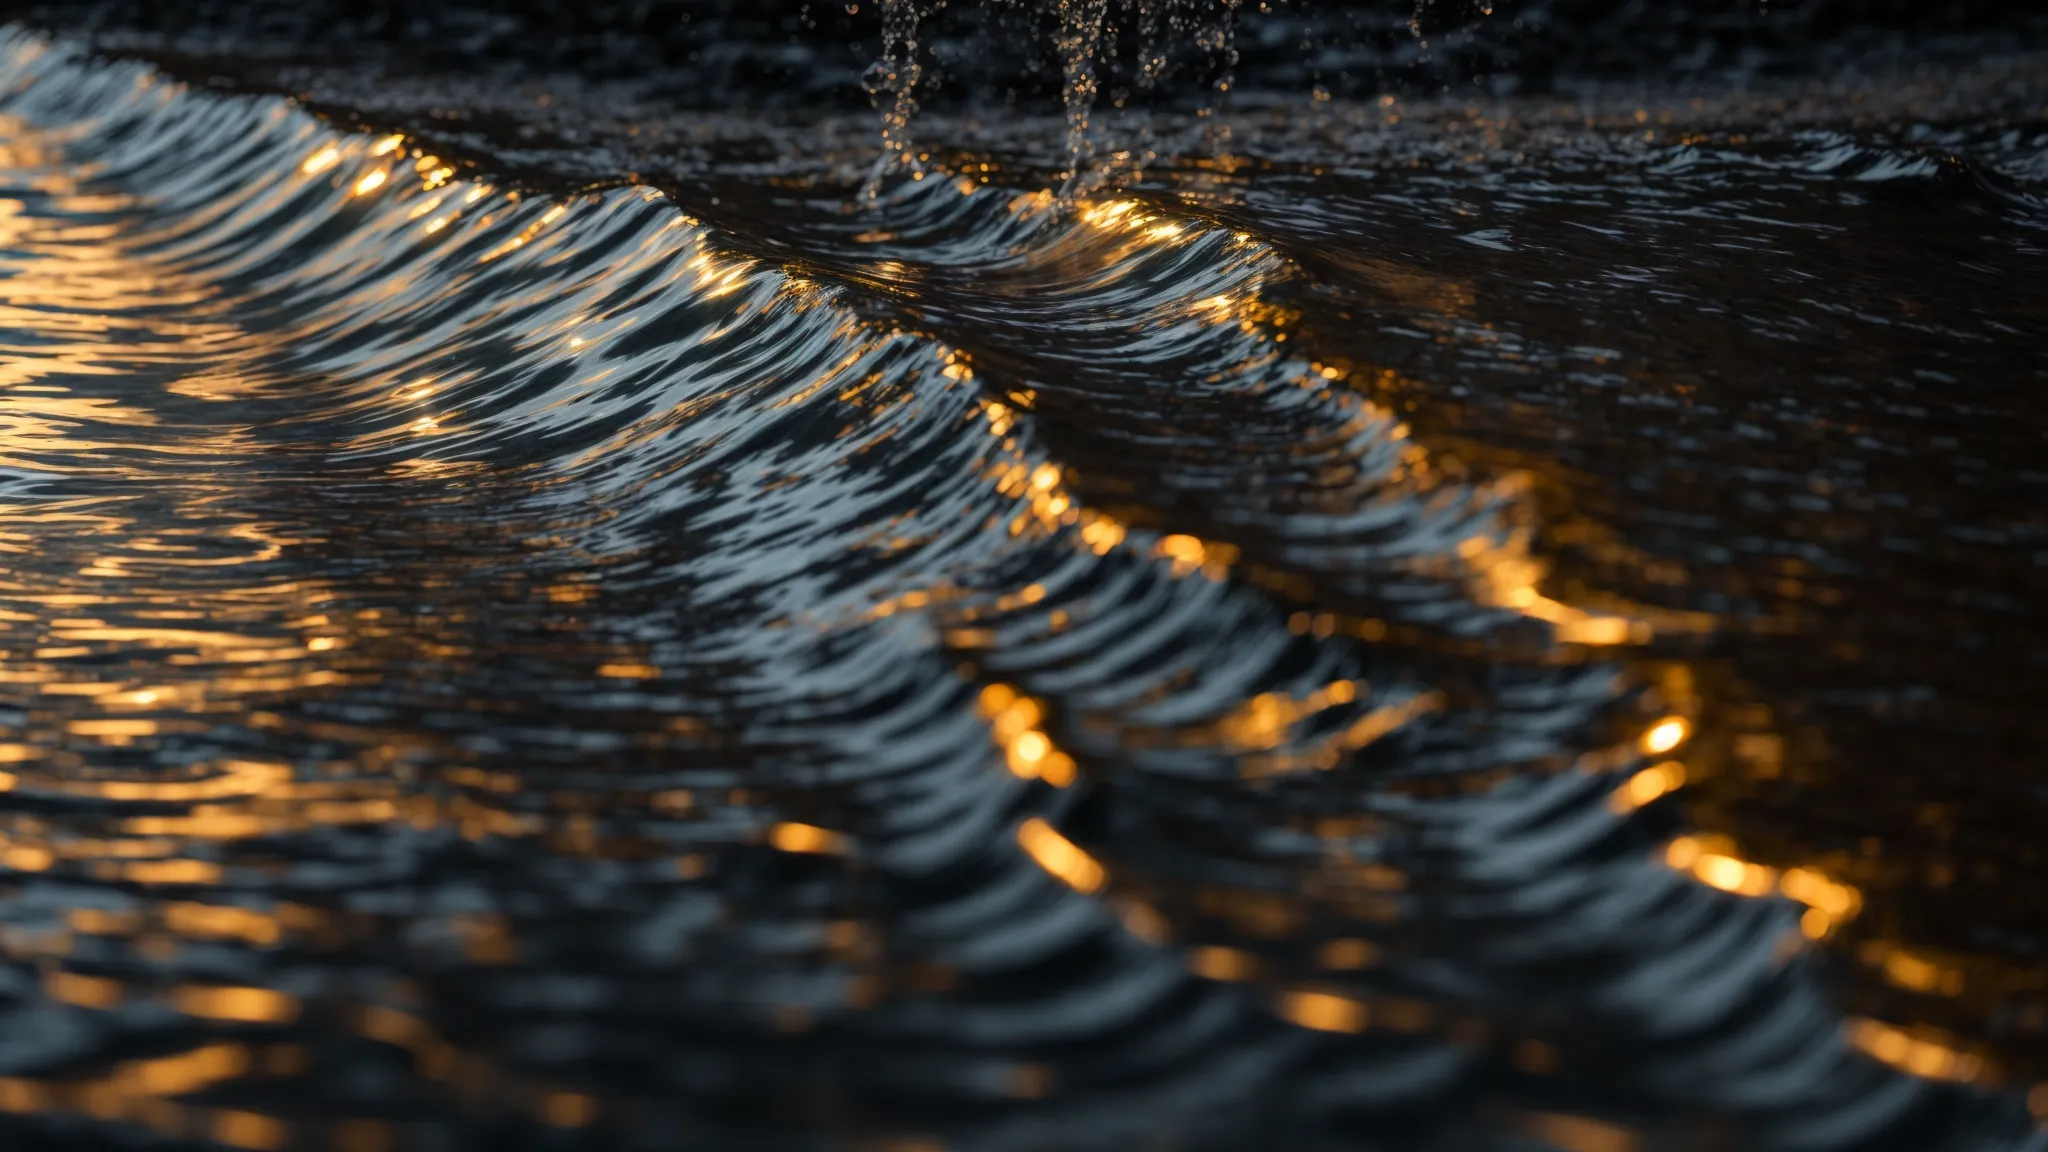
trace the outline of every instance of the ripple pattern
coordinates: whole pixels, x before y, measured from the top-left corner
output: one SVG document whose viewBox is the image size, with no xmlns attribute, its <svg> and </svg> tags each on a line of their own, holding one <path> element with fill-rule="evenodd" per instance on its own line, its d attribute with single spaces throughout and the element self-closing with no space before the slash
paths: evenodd
<svg viewBox="0 0 2048 1152">
<path fill-rule="evenodd" d="M 214 96 L 17 31 L 0 46 L 0 1132 L 250 1147 L 964 1148 L 1673 1148 L 1706 1115 L 1748 1147 L 2039 1148 L 2017 1102 L 1977 1087 L 1973 1056 L 1833 1008 L 1814 945 L 1856 912 L 1856 891 L 1820 873 L 1769 870 L 1676 822 L 1691 746 L 1711 747 L 1689 667 L 1646 646 L 1711 620 L 1558 598 L 1531 543 L 1543 513 L 1523 475 L 1479 473 L 1415 446 L 1401 420 L 1317 356 L 1285 300 L 1299 267 L 1259 237 L 1142 197 L 1062 202 L 944 178 L 907 180 L 858 216 L 793 202 L 755 234 L 713 228 L 641 186 L 545 197 L 467 174 L 405 137 L 341 133 L 279 99 Z"/>
</svg>

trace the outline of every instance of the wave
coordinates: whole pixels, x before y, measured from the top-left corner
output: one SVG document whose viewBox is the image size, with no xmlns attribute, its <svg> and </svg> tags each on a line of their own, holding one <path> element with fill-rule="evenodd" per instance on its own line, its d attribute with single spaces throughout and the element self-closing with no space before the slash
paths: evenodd
<svg viewBox="0 0 2048 1152">
<path fill-rule="evenodd" d="M 712 227 L 646 187 L 541 196 L 458 171 L 408 138 L 341 133 L 279 99 L 206 95 L 21 31 L 0 40 L 0 275 L 8 286 L 0 406 L 0 644 L 11 654 L 0 694 L 1 1110 L 23 1125 L 108 1125 L 249 1146 L 417 1126 L 472 1143 L 531 1124 L 603 1128 L 628 1147 L 917 1138 L 972 1149 L 1121 1147 L 1166 1132 L 1190 1146 L 1506 1143 L 1714 1112 L 1760 1146 L 2021 1147 L 2034 1136 L 2012 1102 L 1961 1087 L 1968 1057 L 1899 1034 L 1920 1076 L 1894 1072 L 1837 1015 L 1799 925 L 1854 911 L 1843 885 L 1771 871 L 1674 832 L 1672 750 L 1694 734 L 1696 702 L 1640 654 L 1659 621 L 1545 595 L 1526 484 L 1454 469 L 1295 339 L 1281 294 L 1295 266 L 1258 237 L 1133 197 L 1069 203 L 960 178 L 907 179 L 860 214 L 794 195 L 735 210 L 754 230 Z"/>
</svg>

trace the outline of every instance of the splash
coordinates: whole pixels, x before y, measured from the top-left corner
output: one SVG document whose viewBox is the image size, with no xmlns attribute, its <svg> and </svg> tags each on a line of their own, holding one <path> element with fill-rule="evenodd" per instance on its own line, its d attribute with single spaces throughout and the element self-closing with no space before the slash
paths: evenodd
<svg viewBox="0 0 2048 1152">
<path fill-rule="evenodd" d="M 1110 0 L 1058 0 L 1053 9 L 1052 46 L 1061 70 L 1061 97 L 1066 129 L 1067 166 L 1061 196 L 1069 199 L 1101 186 L 1108 174 L 1096 164 L 1098 128 L 1095 115 L 1115 52 Z M 917 88 L 924 78 L 919 36 L 922 15 L 915 0 L 882 0 L 881 53 L 863 75 L 863 84 L 881 112 L 881 152 L 862 187 L 861 200 L 873 203 L 892 174 L 920 168 L 908 126 L 919 110 Z M 1239 0 L 1224 0 L 1216 19 L 1175 0 L 1133 0 L 1129 7 L 1137 35 L 1136 60 L 1131 76 L 1138 91 L 1156 90 L 1172 67 L 1171 43 L 1181 37 L 1206 54 L 1217 77 L 1210 83 L 1211 94 L 1198 115 L 1207 122 L 1204 136 L 1213 146 L 1228 135 L 1215 116 L 1217 103 L 1231 90 L 1239 57 L 1235 44 Z"/>
<path fill-rule="evenodd" d="M 917 161 L 910 147 L 909 124 L 917 110 L 916 88 L 922 77 L 922 65 L 919 59 L 918 29 L 920 18 L 916 0 L 882 0 L 882 53 L 863 75 L 863 85 L 882 109 L 881 132 L 882 151 L 862 190 L 862 199 L 876 200 L 886 179 L 901 168 L 915 168 Z"/>
<path fill-rule="evenodd" d="M 1069 162 L 1066 193 L 1083 191 L 1093 152 L 1090 119 L 1100 86 L 1095 65 L 1107 12 L 1107 0 L 1059 0 L 1058 9 L 1059 26 L 1056 43 L 1063 70 L 1063 101 L 1068 128 L 1067 147 Z"/>
<path fill-rule="evenodd" d="M 1162 19 L 1167 16 L 1170 0 L 1137 0 L 1138 27 L 1140 42 L 1140 61 L 1136 76 L 1137 87 L 1141 90 L 1152 90 L 1164 79 L 1169 63 L 1166 39 L 1161 27 Z"/>
<path fill-rule="evenodd" d="M 1218 66 L 1218 73 L 1212 85 L 1213 101 L 1202 109 L 1201 114 L 1207 121 L 1204 130 L 1204 145 L 1212 152 L 1220 149 L 1229 136 L 1229 129 L 1217 115 L 1222 101 L 1228 94 L 1234 82 L 1239 55 L 1236 46 L 1236 28 L 1239 0 L 1225 0 L 1220 20 L 1213 26 L 1204 29 L 1203 42 L 1210 50 Z"/>
</svg>

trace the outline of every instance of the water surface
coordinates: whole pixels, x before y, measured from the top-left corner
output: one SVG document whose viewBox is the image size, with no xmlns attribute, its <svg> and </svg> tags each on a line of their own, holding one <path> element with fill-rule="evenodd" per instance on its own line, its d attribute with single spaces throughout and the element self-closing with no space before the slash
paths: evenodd
<svg viewBox="0 0 2048 1152">
<path fill-rule="evenodd" d="M 343 130 L 276 96 L 211 94 L 23 32 L 0 47 L 0 1129 L 36 1141 L 194 1141 L 240 1147 L 966 1148 L 2024 1148 L 2042 1143 L 2048 990 L 2040 913 L 2041 594 L 2048 589 L 2048 273 L 2040 72 L 2009 63 L 1855 114 L 1768 100 L 1344 106 L 1249 115 L 1226 141 L 1163 124 L 1155 161 L 1071 202 L 1052 195 L 1059 137 L 933 117 L 926 171 L 857 202 L 873 138 L 721 121 L 633 156 L 535 130 L 436 128 L 425 96 L 368 111 L 374 131 Z"/>
</svg>

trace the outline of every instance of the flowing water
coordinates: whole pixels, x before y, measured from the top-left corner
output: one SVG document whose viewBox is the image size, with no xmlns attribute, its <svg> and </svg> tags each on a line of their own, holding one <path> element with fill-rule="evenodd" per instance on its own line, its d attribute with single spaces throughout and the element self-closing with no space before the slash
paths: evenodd
<svg viewBox="0 0 2048 1152">
<path fill-rule="evenodd" d="M 937 118 L 917 123 L 924 165 L 873 166 L 808 128 L 793 152 L 732 146 L 721 128 L 634 121 L 655 143 L 609 172 L 572 133 L 347 130 L 274 96 L 213 94 L 38 36 L 0 38 L 0 1128 L 13 1148 L 197 1142 L 234 1148 L 1565 1149 L 2042 1147 L 2048 1108 L 2043 601 L 2048 590 L 2048 107 L 2036 62 L 1991 66 L 1958 106 L 1908 92 L 1893 107 L 1838 113 L 1791 100 L 1408 108 L 1392 102 L 1243 118 L 1223 155 L 1153 136 L 1156 162 L 1074 202 L 1045 192 L 1087 148 L 1085 121 L 1034 135 Z M 907 85 L 892 102 L 887 157 L 911 159 Z M 1073 0 L 1068 36 L 1089 41 L 1097 0 Z"/>
</svg>

